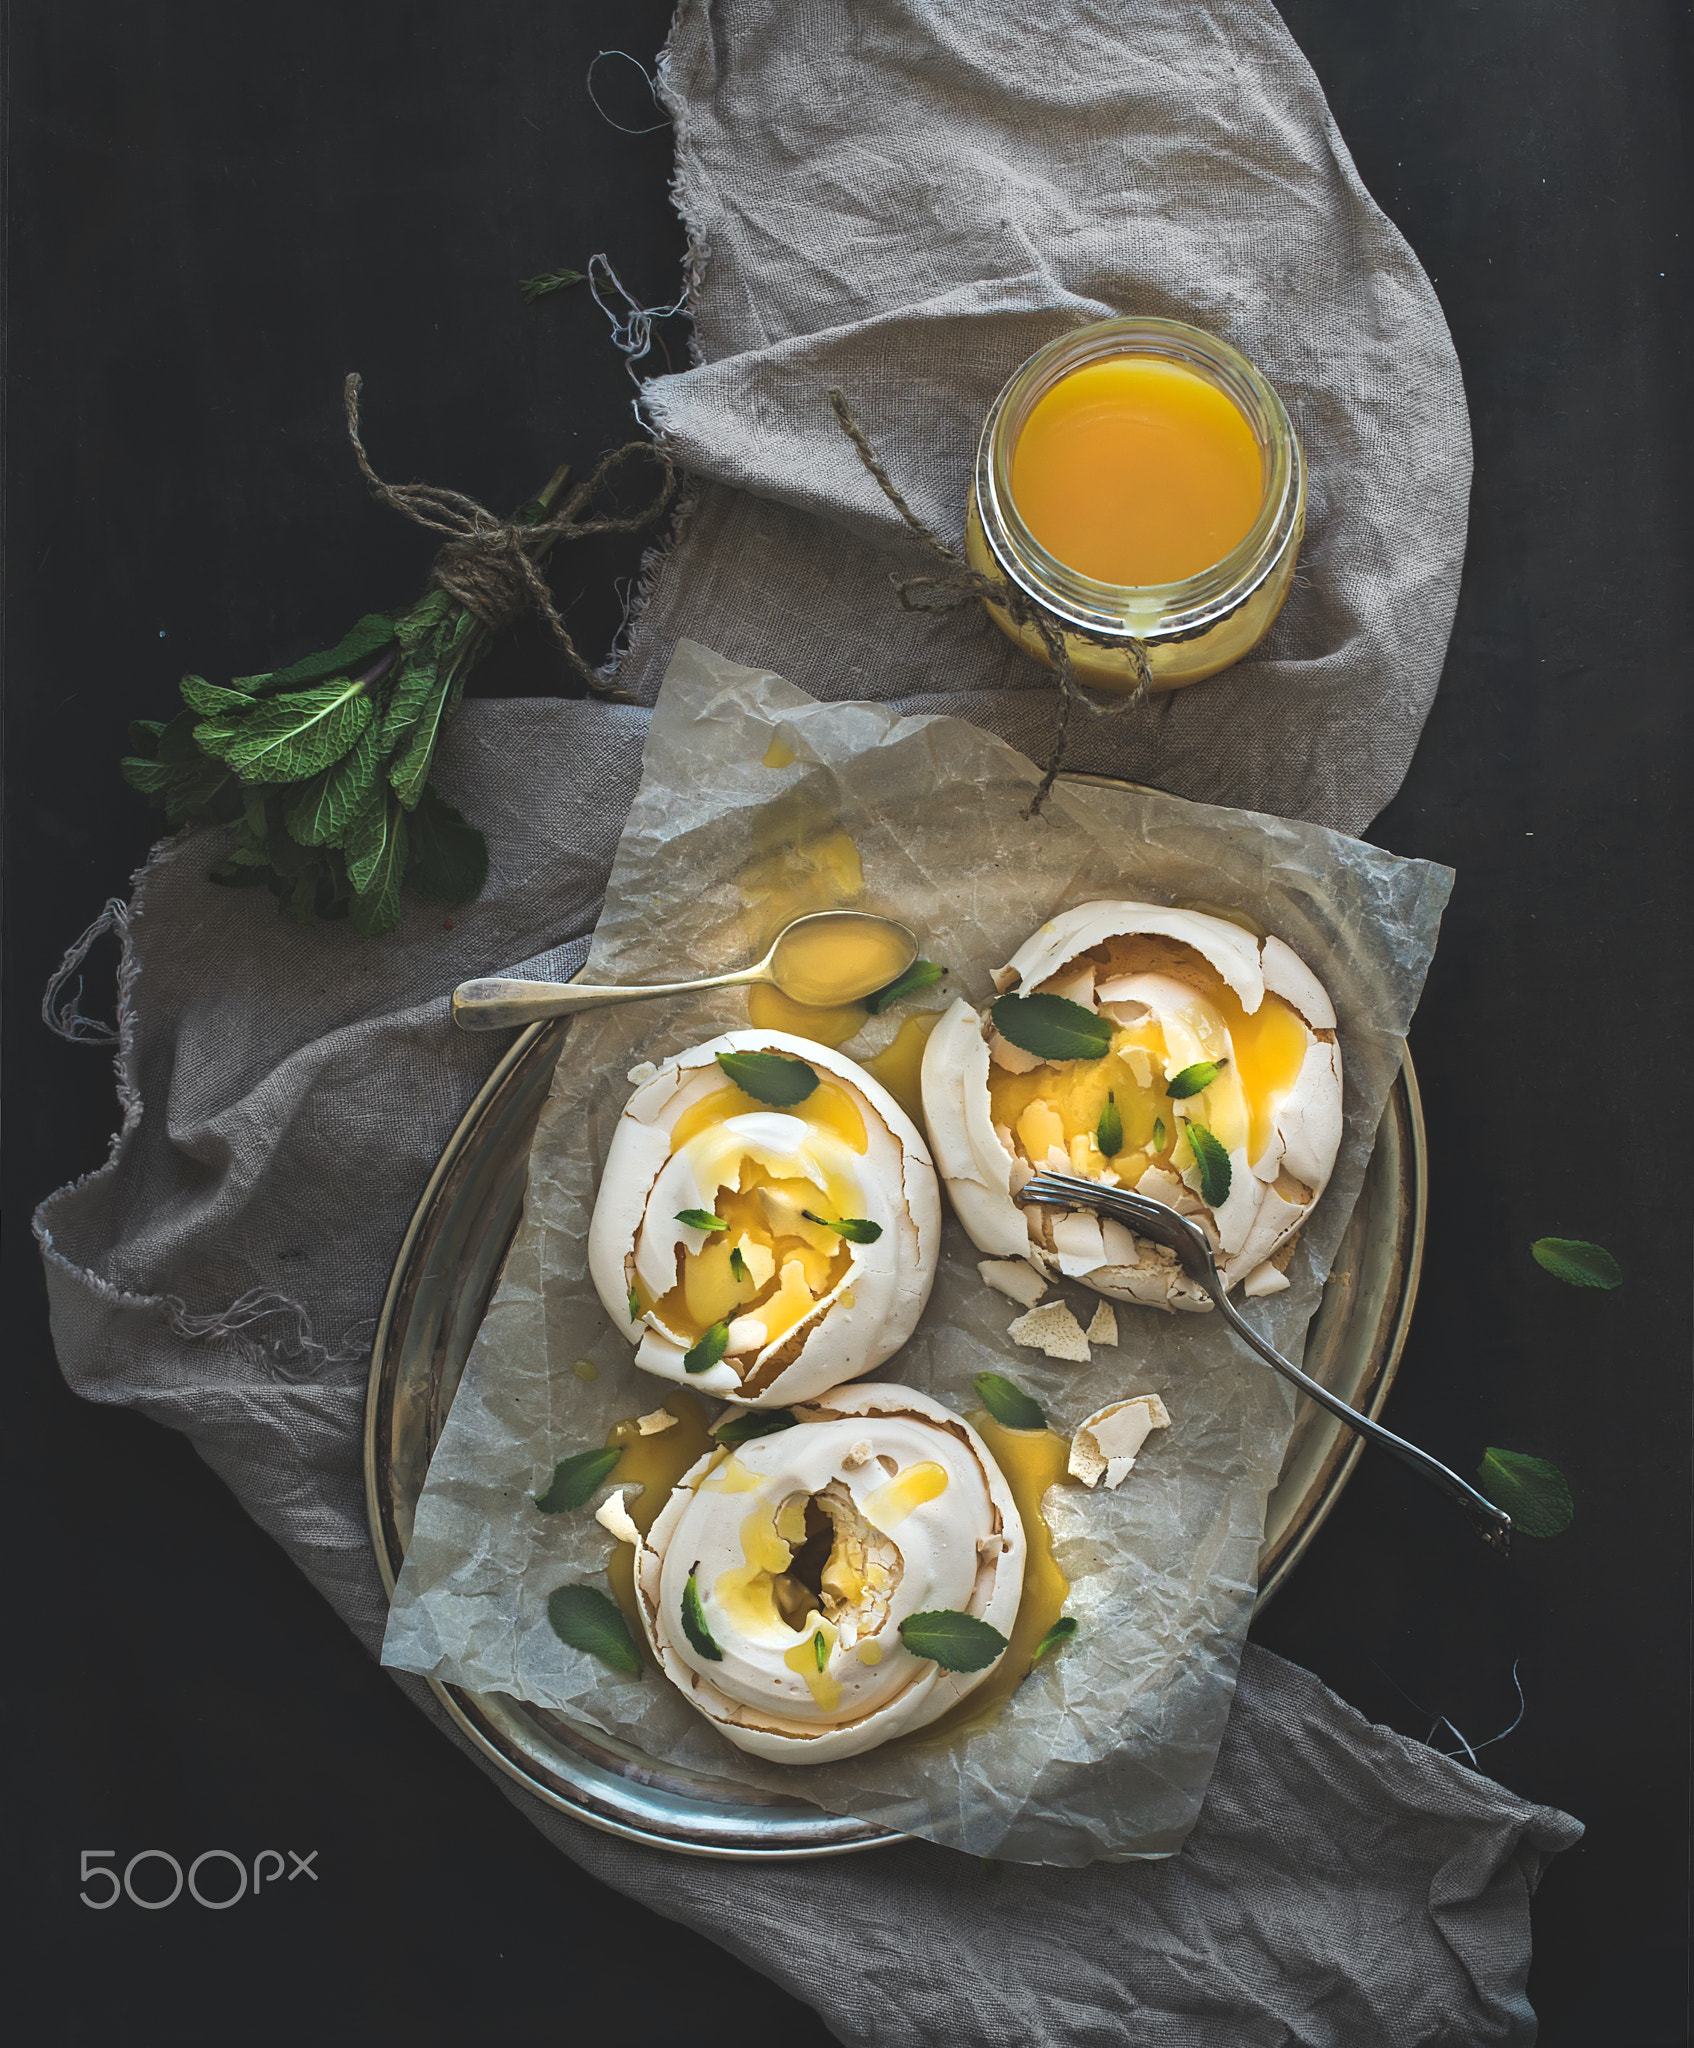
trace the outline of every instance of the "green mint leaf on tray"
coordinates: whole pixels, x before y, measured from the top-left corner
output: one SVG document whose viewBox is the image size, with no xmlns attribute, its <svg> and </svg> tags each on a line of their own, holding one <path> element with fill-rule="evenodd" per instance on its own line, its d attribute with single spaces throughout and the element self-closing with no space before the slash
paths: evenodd
<svg viewBox="0 0 1694 2048">
<path fill-rule="evenodd" d="M 685 1354 L 683 1362 L 685 1371 L 691 1374 L 698 1374 L 711 1369 L 722 1359 L 727 1349 L 728 1331 L 726 1323 L 718 1322 L 711 1326 Z"/>
<path fill-rule="evenodd" d="M 803 1060 L 782 1055 L 760 1052 L 718 1052 L 717 1062 L 728 1079 L 746 1094 L 771 1107 L 788 1108 L 806 1100 L 818 1086 L 818 1077 L 814 1069 Z"/>
<path fill-rule="evenodd" d="M 541 1512 L 551 1514 L 579 1508 L 585 1504 L 617 1464 L 623 1452 L 618 1446 L 581 1451 L 558 1462 L 549 1485 L 542 1493 L 532 1497 L 534 1506 Z"/>
<path fill-rule="evenodd" d="M 947 970 L 938 963 L 920 958 L 892 983 L 862 999 L 864 1008 L 872 1015 L 879 1015 L 891 1006 L 909 996 L 939 983 Z"/>
<path fill-rule="evenodd" d="M 520 281 L 519 288 L 526 303 L 534 303 L 547 296 L 575 285 L 583 281 L 584 273 L 568 268 L 562 268 L 554 272 L 540 274 Z"/>
<path fill-rule="evenodd" d="M 373 716 L 372 702 L 361 683 L 342 676 L 311 689 L 260 702 L 239 714 L 229 714 L 197 724 L 194 736 L 203 753 L 222 761 L 245 780 L 285 784 L 307 780 L 348 753 Z"/>
<path fill-rule="evenodd" d="M 1162 1153 L 1165 1148 L 1167 1134 L 1165 1124 L 1162 1118 L 1155 1118 L 1152 1149 L 1156 1153 Z"/>
<path fill-rule="evenodd" d="M 726 1232 L 729 1226 L 712 1211 L 695 1208 L 691 1208 L 677 1213 L 674 1220 L 692 1228 L 708 1233 Z"/>
<path fill-rule="evenodd" d="M 1036 1647 L 1031 1660 L 1031 1668 L 1049 1654 L 1061 1648 L 1075 1636 L 1079 1624 L 1074 1617 L 1062 1616 L 1046 1633 Z"/>
<path fill-rule="evenodd" d="M 973 1383 L 979 1398 L 993 1419 L 1009 1429 L 1038 1430 L 1046 1428 L 1047 1418 L 1042 1407 L 1013 1381 L 997 1373 L 984 1371 L 976 1376 Z"/>
<path fill-rule="evenodd" d="M 1064 997 L 1040 993 L 1028 996 L 1001 995 L 990 1008 L 995 1029 L 1011 1044 L 1044 1060 L 1100 1059 L 1109 1051 L 1114 1028 L 1110 1019 Z"/>
<path fill-rule="evenodd" d="M 872 1220 L 860 1218 L 829 1219 L 802 1209 L 802 1216 L 808 1221 L 835 1232 L 849 1242 L 868 1245 L 877 1242 L 882 1234 L 882 1227 Z"/>
<path fill-rule="evenodd" d="M 485 886 L 488 869 L 488 851 L 484 836 L 429 784 L 410 817 L 405 883 L 426 900 L 444 906 L 455 906 L 473 901 Z"/>
<path fill-rule="evenodd" d="M 731 1447 L 794 1427 L 797 1420 L 788 1409 L 754 1410 L 729 1418 L 710 1431 L 717 1443 Z"/>
<path fill-rule="evenodd" d="M 1166 1083 L 1165 1092 L 1171 1101 L 1185 1100 L 1203 1091 L 1215 1082 L 1220 1072 L 1229 1062 L 1225 1059 L 1220 1061 L 1202 1060 L 1183 1069 Z"/>
<path fill-rule="evenodd" d="M 1123 1128 L 1121 1114 L 1115 1103 L 1115 1094 L 1109 1091 L 1106 1106 L 1102 1111 L 1097 1126 L 1095 1141 L 1098 1149 L 1107 1158 L 1115 1157 L 1123 1148 Z"/>
<path fill-rule="evenodd" d="M 1478 1472 L 1483 1493 L 1512 1516 L 1514 1531 L 1533 1538 L 1549 1538 L 1567 1530 L 1574 1517 L 1574 1506 L 1568 1485 L 1560 1469 L 1546 1460 L 1496 1447 L 1488 1447 Z"/>
<path fill-rule="evenodd" d="M 579 1584 L 560 1586 L 548 1599 L 547 1616 L 554 1633 L 568 1646 L 595 1657 L 618 1671 L 638 1678 L 641 1674 L 641 1658 L 621 1610 L 608 1595 L 594 1587 Z"/>
<path fill-rule="evenodd" d="M 1228 1199 L 1232 1182 L 1232 1168 L 1229 1154 L 1223 1145 L 1207 1127 L 1190 1120 L 1185 1127 L 1200 1175 L 1200 1193 L 1203 1201 L 1214 1210 L 1220 1208 Z"/>
<path fill-rule="evenodd" d="M 1615 1258 L 1602 1247 L 1585 1241 L 1544 1237 L 1531 1245 L 1531 1254 L 1541 1267 L 1566 1284 L 1577 1287 L 1610 1290 L 1620 1285 L 1623 1277 Z"/>
<path fill-rule="evenodd" d="M 993 1663 L 1007 1649 L 1007 1638 L 988 1623 L 975 1616 L 959 1611 L 937 1610 L 908 1616 L 898 1627 L 903 1644 L 915 1656 L 935 1662 L 945 1670 L 974 1673 Z"/>
<path fill-rule="evenodd" d="M 680 1617 L 685 1636 L 697 1653 L 708 1661 L 720 1663 L 723 1659 L 723 1652 L 712 1636 L 706 1622 L 700 1597 L 695 1572 L 690 1572 L 680 1602 Z"/>
</svg>

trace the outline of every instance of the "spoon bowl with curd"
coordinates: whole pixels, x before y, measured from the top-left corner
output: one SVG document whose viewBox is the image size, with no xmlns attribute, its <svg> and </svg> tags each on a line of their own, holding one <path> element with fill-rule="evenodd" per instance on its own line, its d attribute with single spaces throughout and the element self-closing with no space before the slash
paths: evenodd
<svg viewBox="0 0 1694 2048">
<path fill-rule="evenodd" d="M 899 979 L 918 957 L 918 941 L 906 926 L 876 913 L 839 910 L 814 913 L 789 922 L 760 961 L 740 971 L 666 984 L 622 986 L 532 981 L 509 977 L 484 977 L 463 982 L 452 994 L 452 1017 L 461 1030 L 487 1031 L 526 1026 L 537 1021 L 626 1003 L 743 986 L 772 985 L 793 1002 L 820 1009 L 854 1003 Z"/>
</svg>

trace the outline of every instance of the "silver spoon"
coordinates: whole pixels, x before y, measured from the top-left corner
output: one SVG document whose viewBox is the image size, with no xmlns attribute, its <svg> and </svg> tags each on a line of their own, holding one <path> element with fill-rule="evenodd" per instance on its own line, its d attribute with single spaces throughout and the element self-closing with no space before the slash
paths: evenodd
<svg viewBox="0 0 1694 2048">
<path fill-rule="evenodd" d="M 497 1030 L 624 1003 L 768 982 L 795 1001 L 818 1005 L 817 983 L 801 980 L 801 952 L 837 936 L 846 942 L 874 925 L 899 939 L 900 952 L 891 972 L 886 959 L 870 978 L 844 979 L 830 988 L 828 1005 L 852 1003 L 899 978 L 918 956 L 917 939 L 906 926 L 869 912 L 829 911 L 807 915 L 786 925 L 762 960 L 748 968 L 725 974 L 670 984 L 639 986 L 564 984 L 499 977 L 472 979 L 455 989 L 451 1005 L 454 1022 L 467 1031 Z"/>
<path fill-rule="evenodd" d="M 1021 1188 L 1016 1200 L 1045 1206 L 1086 1209 L 1112 1218 L 1175 1252 L 1187 1275 L 1207 1291 L 1231 1328 L 1257 1355 L 1349 1427 L 1378 1444 L 1458 1503 L 1484 1541 L 1503 1554 L 1507 1553 L 1513 1524 L 1509 1515 L 1439 1461 L 1356 1410 L 1277 1353 L 1256 1332 L 1229 1299 L 1207 1237 L 1193 1221 L 1158 1202 L 1126 1188 L 1104 1186 L 1073 1176 L 1042 1170 Z"/>
</svg>

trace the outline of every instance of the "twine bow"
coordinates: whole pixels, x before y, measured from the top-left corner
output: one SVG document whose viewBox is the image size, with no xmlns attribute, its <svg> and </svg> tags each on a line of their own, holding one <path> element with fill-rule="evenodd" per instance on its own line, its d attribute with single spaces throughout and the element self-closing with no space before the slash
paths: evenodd
<svg viewBox="0 0 1694 2048">
<path fill-rule="evenodd" d="M 1096 716 L 1114 716 L 1146 705 L 1152 680 L 1146 645 L 1137 638 L 1099 633 L 1062 620 L 1012 582 L 974 569 L 914 511 L 894 484 L 839 387 L 830 387 L 827 395 L 836 419 L 873 479 L 907 526 L 939 560 L 942 568 L 927 575 L 892 579 L 902 610 L 931 613 L 956 609 L 973 599 L 997 606 L 1019 627 L 1035 630 L 1057 679 L 1059 699 L 1055 737 L 1040 783 L 1025 816 L 1033 817 L 1040 811 L 1062 766 L 1072 709 L 1079 703 Z M 1067 636 L 1131 654 L 1137 671 L 1135 691 L 1102 704 L 1089 698 L 1073 673 Z"/>
<path fill-rule="evenodd" d="M 348 435 L 361 471 L 376 497 L 414 523 L 448 537 L 435 556 L 429 578 L 489 629 L 498 630 L 531 610 L 541 613 L 570 666 L 592 692 L 616 695 L 581 656 L 555 604 L 538 559 L 556 542 L 595 534 L 635 532 L 659 519 L 674 499 L 679 479 L 676 465 L 668 453 L 651 441 L 632 441 L 604 456 L 592 474 L 552 509 L 551 494 L 562 485 L 568 470 L 558 470 L 540 497 L 548 515 L 534 520 L 502 519 L 464 493 L 428 484 L 393 485 L 376 475 L 360 436 L 360 375 L 352 372 L 345 380 L 344 399 Z M 636 514 L 581 516 L 610 475 L 637 456 L 654 461 L 664 473 L 661 488 L 651 504 Z"/>
</svg>

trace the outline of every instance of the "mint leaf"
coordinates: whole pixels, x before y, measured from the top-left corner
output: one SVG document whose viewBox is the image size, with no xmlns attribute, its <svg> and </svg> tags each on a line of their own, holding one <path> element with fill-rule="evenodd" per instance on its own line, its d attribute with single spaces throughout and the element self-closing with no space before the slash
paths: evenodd
<svg viewBox="0 0 1694 2048">
<path fill-rule="evenodd" d="M 448 622 L 456 603 L 442 588 L 436 587 L 396 621 L 393 636 L 404 654 L 411 654 Z M 457 637 L 458 632 L 470 623 L 468 614 L 461 613 L 457 624 L 449 638 Z"/>
<path fill-rule="evenodd" d="M 280 671 L 234 678 L 230 687 L 256 695 L 271 695 L 347 674 L 376 655 L 395 640 L 397 630 L 392 613 L 374 613 L 363 616 L 335 646 L 318 654 L 309 655 Z"/>
<path fill-rule="evenodd" d="M 989 1623 L 965 1612 L 938 1610 L 908 1616 L 898 1627 L 903 1644 L 915 1656 L 930 1660 L 949 1671 L 976 1672 L 993 1663 L 1007 1648 L 1007 1638 Z"/>
<path fill-rule="evenodd" d="M 691 1572 L 687 1578 L 680 1605 L 680 1613 L 683 1630 L 688 1641 L 700 1656 L 712 1662 L 723 1662 L 723 1652 L 712 1636 L 706 1622 L 699 1594 L 695 1573 Z"/>
<path fill-rule="evenodd" d="M 180 679 L 179 689 L 184 702 L 203 717 L 214 718 L 230 713 L 251 710 L 255 701 L 251 694 L 243 690 L 213 685 L 200 676 L 186 675 Z"/>
<path fill-rule="evenodd" d="M 704 1334 L 685 1354 L 683 1362 L 685 1371 L 691 1374 L 702 1373 L 714 1367 L 723 1357 L 727 1348 L 728 1334 L 727 1325 L 721 1321 L 711 1326 Z"/>
<path fill-rule="evenodd" d="M 1102 1110 L 1097 1127 L 1095 1141 L 1100 1152 L 1107 1158 L 1115 1157 L 1123 1148 L 1123 1128 L 1121 1114 L 1115 1103 L 1115 1094 L 1109 1091 L 1106 1107 Z"/>
<path fill-rule="evenodd" d="M 1532 1256 L 1541 1267 L 1566 1284 L 1577 1287 L 1610 1290 L 1620 1285 L 1623 1277 L 1615 1258 L 1602 1247 L 1585 1241 L 1543 1237 L 1530 1246 Z"/>
<path fill-rule="evenodd" d="M 534 1506 L 542 1513 L 552 1514 L 583 1506 L 616 1465 L 622 1454 L 621 1447 L 610 1446 L 579 1452 L 558 1462 L 549 1485 L 541 1494 L 532 1497 Z"/>
<path fill-rule="evenodd" d="M 430 902 L 446 906 L 464 904 L 479 896 L 486 882 L 489 860 L 487 844 L 482 834 L 430 784 L 426 786 L 409 822 L 405 883 Z"/>
<path fill-rule="evenodd" d="M 1215 1211 L 1227 1201 L 1232 1181 L 1232 1168 L 1229 1154 L 1222 1144 L 1207 1127 L 1191 1120 L 1185 1128 L 1200 1174 L 1200 1193 L 1203 1201 Z"/>
<path fill-rule="evenodd" d="M 385 757 L 408 739 L 438 678 L 438 664 L 432 660 L 417 660 L 407 655 L 390 679 L 389 693 L 381 721 L 381 747 Z"/>
<path fill-rule="evenodd" d="M 947 970 L 938 963 L 919 958 L 902 975 L 882 989 L 862 999 L 863 1007 L 872 1015 L 878 1015 L 906 997 L 938 984 Z"/>
<path fill-rule="evenodd" d="M 409 811 L 421 797 L 438 738 L 441 724 L 448 709 L 452 677 L 444 671 L 434 678 L 423 698 L 416 717 L 388 768 L 389 784 Z"/>
<path fill-rule="evenodd" d="M 1036 1648 L 1031 1659 L 1031 1668 L 1046 1656 L 1066 1644 L 1077 1633 L 1078 1623 L 1074 1617 L 1062 1616 L 1045 1634 Z"/>
<path fill-rule="evenodd" d="M 832 1231 L 852 1243 L 868 1245 L 877 1242 L 882 1234 L 882 1227 L 872 1220 L 860 1218 L 828 1219 L 802 1209 L 802 1216 L 807 1220 Z"/>
<path fill-rule="evenodd" d="M 243 714 L 206 721 L 195 728 L 195 739 L 204 752 L 221 760 L 245 780 L 285 784 L 304 781 L 343 757 L 353 746 L 372 717 L 372 704 L 362 685 L 343 677 L 317 687 L 262 701 Z"/>
<path fill-rule="evenodd" d="M 520 281 L 519 288 L 526 303 L 534 303 L 544 297 L 583 281 L 584 274 L 568 268 L 549 273 L 544 273 Z"/>
<path fill-rule="evenodd" d="M 734 1446 L 785 1430 L 796 1425 L 796 1419 L 789 1409 L 752 1410 L 730 1418 L 710 1431 L 717 1443 Z"/>
<path fill-rule="evenodd" d="M 547 1602 L 548 1620 L 554 1632 L 564 1644 L 592 1656 L 629 1676 L 640 1677 L 642 1662 L 623 1614 L 614 1601 L 602 1591 L 588 1585 L 565 1585 L 555 1590 Z"/>
<path fill-rule="evenodd" d="M 391 930 L 399 922 L 401 881 L 405 866 L 408 825 L 406 813 L 393 797 L 382 797 L 356 820 L 346 836 L 347 871 L 354 890 L 351 913 L 355 928 L 367 936 Z"/>
<path fill-rule="evenodd" d="M 986 1371 L 976 1376 L 973 1383 L 979 1397 L 991 1416 L 1005 1427 L 1023 1430 L 1038 1430 L 1046 1428 L 1046 1413 L 1033 1398 L 1005 1376 Z"/>
<path fill-rule="evenodd" d="M 712 1212 L 708 1210 L 691 1208 L 677 1213 L 674 1220 L 701 1231 L 713 1233 L 726 1231 L 729 1226 Z"/>
<path fill-rule="evenodd" d="M 377 784 L 380 760 L 374 725 L 367 725 L 354 747 L 339 761 L 304 784 L 288 806 L 285 815 L 288 833 L 299 843 L 310 846 L 338 844 L 356 816 L 365 809 Z"/>
<path fill-rule="evenodd" d="M 1532 1538 L 1549 1538 L 1567 1530 L 1574 1517 L 1574 1506 L 1568 1485 L 1560 1469 L 1546 1460 L 1496 1447 L 1488 1447 L 1478 1471 L 1483 1493 L 1512 1516 L 1514 1530 Z"/>
<path fill-rule="evenodd" d="M 1228 1059 L 1218 1061 L 1202 1060 L 1183 1069 L 1166 1083 L 1165 1092 L 1172 1101 L 1185 1100 L 1209 1087 L 1217 1079 L 1221 1069 L 1229 1064 Z"/>
<path fill-rule="evenodd" d="M 1068 999 L 1047 993 L 1024 996 L 1010 994 L 999 997 L 990 1008 L 995 1027 L 1010 1044 L 1046 1060 L 1098 1059 L 1109 1051 L 1114 1028 L 1111 1020 Z"/>
<path fill-rule="evenodd" d="M 715 1057 L 726 1077 L 746 1094 L 767 1105 L 784 1108 L 793 1106 L 807 1099 L 819 1084 L 815 1069 L 802 1060 L 783 1055 L 760 1052 L 718 1052 Z"/>
</svg>

